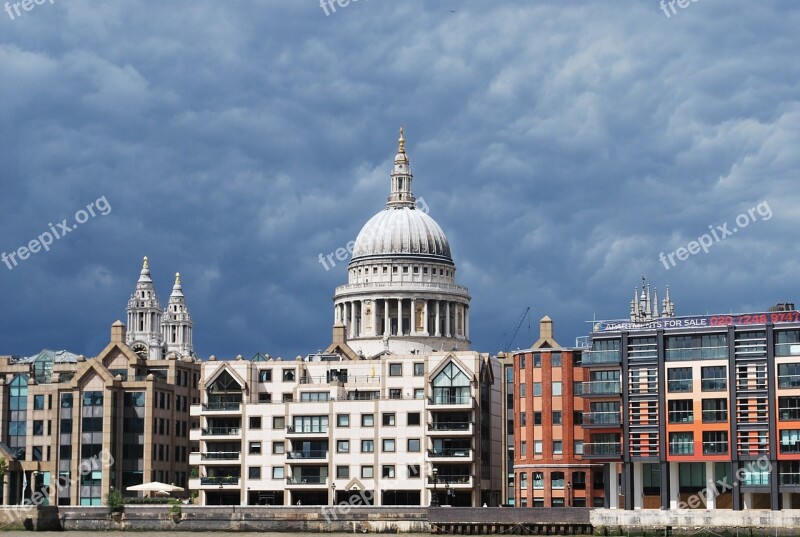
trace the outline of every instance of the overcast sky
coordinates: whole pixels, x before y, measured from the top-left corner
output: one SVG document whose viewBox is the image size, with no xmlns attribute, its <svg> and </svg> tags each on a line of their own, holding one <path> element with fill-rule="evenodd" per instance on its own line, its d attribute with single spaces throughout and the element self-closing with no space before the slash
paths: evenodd
<svg viewBox="0 0 800 537">
<path fill-rule="evenodd" d="M 778 301 L 798 301 L 798 228 L 800 224 L 800 4 L 793 0 L 700 0 L 662 10 L 656 0 L 577 2 L 552 1 L 360 0 L 325 10 L 315 0 L 213 1 L 47 0 L 28 11 L 0 13 L 0 252 L 14 252 L 66 218 L 87 220 L 43 251 L 0 264 L 0 354 L 30 355 L 45 347 L 95 356 L 108 341 L 110 323 L 122 318 L 146 254 L 163 305 L 179 270 L 194 323 L 195 350 L 202 356 L 249 356 L 258 351 L 289 357 L 324 349 L 331 339 L 333 288 L 346 282 L 345 262 L 326 271 L 317 257 L 347 245 L 371 216 L 385 206 L 399 125 L 404 124 L 417 197 L 422 197 L 449 239 L 457 267 L 456 280 L 470 289 L 473 349 L 495 353 L 527 305 L 532 308 L 531 334 L 526 320 L 513 346 L 527 347 L 537 338 L 539 317 L 552 316 L 562 346 L 588 331 L 587 319 L 626 317 L 633 290 L 645 273 L 662 295 L 669 284 L 678 314 L 764 310 Z M 677 250 L 711 229 L 739 230 L 692 254 Z M 77 213 L 92 202 L 95 215 Z"/>
</svg>

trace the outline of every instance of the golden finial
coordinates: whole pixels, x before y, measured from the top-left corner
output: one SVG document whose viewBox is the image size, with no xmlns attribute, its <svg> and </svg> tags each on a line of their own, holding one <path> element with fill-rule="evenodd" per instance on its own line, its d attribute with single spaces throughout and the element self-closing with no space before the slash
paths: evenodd
<svg viewBox="0 0 800 537">
<path fill-rule="evenodd" d="M 405 143 L 404 132 L 404 128 L 401 126 L 400 130 L 399 145 L 398 153 L 404 154 L 405 152 Z"/>
<path fill-rule="evenodd" d="M 181 284 L 180 277 L 180 273 L 178 272 L 176 272 L 175 277 L 175 285 L 179 285 Z"/>
<path fill-rule="evenodd" d="M 146 256 L 144 256 L 143 261 L 143 269 L 149 269 L 148 257 Z"/>
</svg>

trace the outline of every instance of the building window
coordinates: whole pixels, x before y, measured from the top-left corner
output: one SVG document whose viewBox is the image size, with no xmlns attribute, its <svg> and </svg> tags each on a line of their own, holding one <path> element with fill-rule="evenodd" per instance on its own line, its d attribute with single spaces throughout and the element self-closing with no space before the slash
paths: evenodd
<svg viewBox="0 0 800 537">
<path fill-rule="evenodd" d="M 519 357 L 519 368 L 520 370 L 524 370 L 526 365 L 526 355 L 524 354 L 520 354 Z"/>
<path fill-rule="evenodd" d="M 336 478 L 339 479 L 349 479 L 350 475 L 349 468 L 350 470 L 349 466 L 344 465 L 340 465 L 336 467 Z"/>
<path fill-rule="evenodd" d="M 266 370 L 259 370 L 258 375 L 259 373 L 259 382 L 271 382 L 272 380 L 272 370 L 268 369 L 264 369 Z"/>
<path fill-rule="evenodd" d="M 418 412 L 409 412 L 407 415 L 407 425 L 410 426 L 419 426 L 421 423 L 420 413 Z"/>
<path fill-rule="evenodd" d="M 551 489 L 563 489 L 565 484 L 565 476 L 564 472 L 551 472 Z"/>
<path fill-rule="evenodd" d="M 541 425 L 542 423 L 542 413 L 540 412 L 534 412 L 533 415 L 533 421 L 534 425 Z"/>
<path fill-rule="evenodd" d="M 775 356 L 778 357 L 800 355 L 800 330 L 778 331 L 774 331 L 775 343 Z"/>
<path fill-rule="evenodd" d="M 395 426 L 396 424 L 396 417 L 395 413 L 392 413 L 386 412 L 382 414 L 382 420 L 383 426 Z"/>
<path fill-rule="evenodd" d="M 581 411 L 574 411 L 573 414 L 573 425 L 582 425 L 583 423 L 583 412 Z"/>
<path fill-rule="evenodd" d="M 261 467 L 255 466 L 253 467 L 249 467 L 248 471 L 248 475 L 249 479 L 260 480 L 261 478 Z"/>
<path fill-rule="evenodd" d="M 534 443 L 534 454 L 537 455 L 541 455 L 543 451 L 543 442 L 540 440 L 535 440 Z"/>
<path fill-rule="evenodd" d="M 553 411 L 552 416 L 552 424 L 555 425 L 561 425 L 562 423 L 562 412 L 560 411 Z"/>
<path fill-rule="evenodd" d="M 272 478 L 275 479 L 284 479 L 284 467 L 282 466 L 276 466 L 272 468 Z"/>
<path fill-rule="evenodd" d="M 348 414 L 337 414 L 337 427 L 349 427 L 350 425 L 350 415 Z"/>
<path fill-rule="evenodd" d="M 251 430 L 252 429 L 261 429 L 261 424 L 262 422 L 261 417 L 250 417 L 249 422 Z"/>
<path fill-rule="evenodd" d="M 34 410 L 43 410 L 44 408 L 44 395 L 34 395 Z"/>
<path fill-rule="evenodd" d="M 677 432 L 669 434 L 669 452 L 673 455 L 692 455 L 694 452 L 694 444 L 693 433 L 689 432 Z"/>
<path fill-rule="evenodd" d="M 541 366 L 541 354 L 539 353 L 534 353 L 533 356 L 533 367 L 536 368 L 540 368 Z"/>
<path fill-rule="evenodd" d="M 525 398 L 526 396 L 526 384 L 522 383 L 519 386 L 519 397 L 521 398 Z"/>
<path fill-rule="evenodd" d="M 711 359 L 728 359 L 728 349 L 727 334 L 723 333 L 721 334 L 686 335 L 666 337 L 666 344 L 665 357 L 666 361 L 681 361 Z"/>
<path fill-rule="evenodd" d="M 414 390 L 414 398 L 417 399 L 424 399 L 425 395 L 424 394 L 424 389 L 422 388 L 417 388 L 415 389 Z"/>
<path fill-rule="evenodd" d="M 273 442 L 272 447 L 272 453 L 275 454 L 284 454 L 285 452 L 285 443 L 283 442 Z"/>
<path fill-rule="evenodd" d="M 374 452 L 374 441 L 372 440 L 361 440 L 361 452 L 364 453 L 370 453 Z"/>
<path fill-rule="evenodd" d="M 553 441 L 553 454 L 555 455 L 559 455 L 563 454 L 563 441 L 559 440 L 555 441 Z"/>
<path fill-rule="evenodd" d="M 470 402 L 470 380 L 468 376 L 456 366 L 453 362 L 449 362 L 436 376 L 432 381 L 433 389 L 433 404 L 465 404 Z"/>
<path fill-rule="evenodd" d="M 534 382 L 536 383 L 533 383 L 533 395 L 534 397 L 538 397 L 542 396 L 542 383 L 538 382 Z"/>
<path fill-rule="evenodd" d="M 551 354 L 551 366 L 555 368 L 556 367 L 561 367 L 562 365 L 562 354 L 559 352 L 555 352 Z"/>
<path fill-rule="evenodd" d="M 553 497 L 551 500 L 551 507 L 564 507 L 565 505 L 565 499 L 560 497 Z"/>
<path fill-rule="evenodd" d="M 561 396 L 562 394 L 562 382 L 553 382 L 552 385 L 552 395 L 555 396 Z"/>
<path fill-rule="evenodd" d="M 249 453 L 252 454 L 261 454 L 261 442 L 250 442 L 249 445 Z"/>
<path fill-rule="evenodd" d="M 408 439 L 407 442 L 407 451 L 410 452 L 420 452 L 421 448 L 421 446 L 420 439 Z"/>
<path fill-rule="evenodd" d="M 584 453 L 584 442 L 581 440 L 576 440 L 575 439 L 573 448 L 574 450 L 574 454 L 577 455 L 583 455 Z"/>
<path fill-rule="evenodd" d="M 36 436 L 40 436 L 44 434 L 43 420 L 34 420 L 33 423 L 33 435 Z"/>
<path fill-rule="evenodd" d="M 364 427 L 373 427 L 374 425 L 374 414 L 362 414 L 361 417 L 361 426 Z"/>
<path fill-rule="evenodd" d="M 692 391 L 692 368 L 672 368 L 667 370 L 668 374 L 668 392 L 687 392 Z"/>
<path fill-rule="evenodd" d="M 420 466 L 418 465 L 413 464 L 411 465 L 407 465 L 407 477 L 413 479 L 419 478 L 421 477 Z"/>
<path fill-rule="evenodd" d="M 784 421 L 791 421 L 800 420 L 800 397 L 779 397 L 778 401 L 779 411 L 779 420 Z"/>
<path fill-rule="evenodd" d="M 693 400 L 670 400 L 668 403 L 669 423 L 693 423 Z"/>
<path fill-rule="evenodd" d="M 396 444 L 394 439 L 383 439 L 382 442 L 382 451 L 385 452 L 395 452 L 396 450 Z"/>
<path fill-rule="evenodd" d="M 725 391 L 727 388 L 727 379 L 726 366 L 710 366 L 701 368 L 701 391 Z"/>
<path fill-rule="evenodd" d="M 526 412 L 520 412 L 520 426 L 522 427 L 526 426 Z M 509 431 L 513 426 L 513 421 L 509 420 L 512 424 L 512 427 L 509 427 Z"/>
<path fill-rule="evenodd" d="M 796 388 L 800 387 L 800 363 L 786 363 L 782 364 L 778 364 L 778 388 Z"/>
<path fill-rule="evenodd" d="M 388 479 L 394 479 L 395 477 L 395 466 L 393 465 L 383 465 L 382 468 L 382 477 Z"/>
<path fill-rule="evenodd" d="M 284 429 L 285 427 L 285 417 L 283 416 L 276 416 L 274 417 L 273 418 L 273 429 Z"/>
<path fill-rule="evenodd" d="M 702 419 L 703 423 L 723 422 L 727 421 L 727 399 L 702 399 Z"/>
<path fill-rule="evenodd" d="M 391 388 L 393 389 L 389 389 L 389 399 L 395 399 L 393 400 L 402 399 L 402 390 L 398 388 Z"/>
<path fill-rule="evenodd" d="M 397 377 L 402 376 L 402 364 L 400 363 L 390 363 L 389 366 L 389 376 L 392 377 Z"/>
<path fill-rule="evenodd" d="M 282 373 L 282 377 L 284 382 L 293 382 L 295 379 L 295 373 L 294 369 L 283 369 Z"/>
<path fill-rule="evenodd" d="M 709 455 L 728 454 L 728 433 L 725 431 L 708 431 L 703 433 L 703 455 Z"/>
<path fill-rule="evenodd" d="M 424 376 L 424 362 L 414 362 L 413 365 L 413 376 Z"/>
<path fill-rule="evenodd" d="M 526 457 L 527 455 L 527 442 L 525 441 L 521 441 L 520 444 L 520 456 L 522 457 Z"/>
<path fill-rule="evenodd" d="M 794 429 L 796 430 L 780 430 L 780 453 L 800 453 L 800 430 Z"/>
<path fill-rule="evenodd" d="M 523 472 L 519 474 L 520 489 L 526 489 L 528 488 L 527 477 L 527 472 Z"/>
<path fill-rule="evenodd" d="M 544 489 L 544 474 L 541 472 L 533 472 L 532 476 L 533 488 L 536 489 Z"/>
<path fill-rule="evenodd" d="M 348 453 L 349 451 L 349 440 L 338 440 L 337 443 L 337 453 Z"/>
<path fill-rule="evenodd" d="M 374 467 L 371 465 L 363 465 L 365 466 L 361 466 L 361 478 L 364 479 L 370 479 L 374 478 Z"/>
</svg>

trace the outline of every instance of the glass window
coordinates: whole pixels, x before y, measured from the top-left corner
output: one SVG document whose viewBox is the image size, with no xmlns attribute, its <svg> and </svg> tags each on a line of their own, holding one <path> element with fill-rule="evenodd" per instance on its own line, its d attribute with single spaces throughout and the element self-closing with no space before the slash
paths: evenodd
<svg viewBox="0 0 800 537">
<path fill-rule="evenodd" d="M 533 415 L 534 425 L 541 425 L 542 423 L 542 413 L 540 412 L 534 412 Z"/>
<path fill-rule="evenodd" d="M 282 466 L 276 466 L 272 468 L 272 478 L 275 479 L 283 479 L 284 477 L 284 467 Z"/>
<path fill-rule="evenodd" d="M 669 423 L 693 423 L 693 400 L 690 400 L 669 400 L 668 405 Z"/>
<path fill-rule="evenodd" d="M 552 421 L 553 425 L 561 425 L 562 423 L 562 412 L 560 411 L 553 411 L 552 414 Z"/>
<path fill-rule="evenodd" d="M 536 368 L 540 368 L 541 366 L 541 354 L 539 353 L 534 353 L 533 356 L 533 367 Z"/>
<path fill-rule="evenodd" d="M 251 430 L 252 429 L 261 429 L 261 424 L 262 422 L 261 417 L 250 417 L 249 421 Z"/>
<path fill-rule="evenodd" d="M 525 426 L 527 425 L 526 414 L 526 412 L 520 412 L 520 426 L 524 427 Z M 513 421 L 509 420 L 510 421 L 512 425 L 509 429 L 509 430 L 513 428 Z"/>
<path fill-rule="evenodd" d="M 574 454 L 577 455 L 583 455 L 584 453 L 584 442 L 580 440 L 575 440 L 574 443 Z"/>
<path fill-rule="evenodd" d="M 520 354 L 519 357 L 519 369 L 521 370 L 525 369 L 526 363 L 526 355 L 524 354 Z"/>
<path fill-rule="evenodd" d="M 374 467 L 371 465 L 365 465 L 361 467 L 361 478 L 364 479 L 370 479 L 374 478 Z"/>
<path fill-rule="evenodd" d="M 701 368 L 701 391 L 723 391 L 727 390 L 727 370 L 726 366 L 710 366 Z"/>
<path fill-rule="evenodd" d="M 702 419 L 703 423 L 721 422 L 727 421 L 727 399 L 702 399 Z"/>
<path fill-rule="evenodd" d="M 413 375 L 416 376 L 424 376 L 424 362 L 414 362 L 413 365 Z"/>
<path fill-rule="evenodd" d="M 348 466 L 341 465 L 336 467 L 336 475 L 337 479 L 349 479 L 350 475 L 349 468 L 349 466 Z"/>
<path fill-rule="evenodd" d="M 396 424 L 396 417 L 395 413 L 391 412 L 392 413 L 386 412 L 382 414 L 382 418 L 383 426 L 395 426 Z"/>
<path fill-rule="evenodd" d="M 382 468 L 382 477 L 385 478 L 390 479 L 394 479 L 395 477 L 395 466 L 393 465 L 383 465 Z"/>
<path fill-rule="evenodd" d="M 557 441 L 553 441 L 553 454 L 555 455 L 559 455 L 563 454 L 563 441 L 559 440 L 555 440 Z"/>
<path fill-rule="evenodd" d="M 43 425 L 43 420 L 34 420 L 33 423 L 33 434 L 34 436 L 38 436 L 43 435 L 44 428 Z"/>
<path fill-rule="evenodd" d="M 561 367 L 562 365 L 562 354 L 559 352 L 555 352 L 551 354 L 551 366 L 554 367 Z"/>
<path fill-rule="evenodd" d="M 708 431 L 703 433 L 703 455 L 709 455 L 728 454 L 728 433 L 725 431 Z"/>
<path fill-rule="evenodd" d="M 283 442 L 273 442 L 272 447 L 273 447 L 272 452 L 274 454 L 284 454 L 285 452 L 285 443 Z"/>
<path fill-rule="evenodd" d="M 421 446 L 420 439 L 408 439 L 407 442 L 407 451 L 410 452 L 420 452 L 421 448 Z"/>
<path fill-rule="evenodd" d="M 368 440 L 364 439 L 366 440 L 361 440 L 361 452 L 364 453 L 369 453 L 374 452 L 374 441 L 372 440 Z"/>
<path fill-rule="evenodd" d="M 671 368 L 667 370 L 668 374 L 668 392 L 687 392 L 692 391 L 692 368 Z"/>
<path fill-rule="evenodd" d="M 382 442 L 382 451 L 385 452 L 395 452 L 396 450 L 396 444 L 394 439 L 383 439 Z"/>
<path fill-rule="evenodd" d="M 362 427 L 373 427 L 374 425 L 374 414 L 362 414 L 361 417 L 361 423 Z"/>
<path fill-rule="evenodd" d="M 671 455 L 692 455 L 694 452 L 694 444 L 693 433 L 689 432 L 675 432 L 669 434 L 669 450 Z"/>
<path fill-rule="evenodd" d="M 521 441 L 520 444 L 520 456 L 522 457 L 526 457 L 527 455 L 527 442 L 525 441 Z"/>
<path fill-rule="evenodd" d="M 392 377 L 402 376 L 402 364 L 400 363 L 390 363 L 389 366 L 389 376 Z"/>
<path fill-rule="evenodd" d="M 424 389 L 422 388 L 417 388 L 415 389 L 414 390 L 414 398 L 417 399 L 424 399 L 425 395 L 424 394 Z"/>
<path fill-rule="evenodd" d="M 563 489 L 565 484 L 565 476 L 564 472 L 551 472 L 551 488 L 556 489 Z"/>
<path fill-rule="evenodd" d="M 34 410 L 43 410 L 44 408 L 44 395 L 34 395 Z"/>
<path fill-rule="evenodd" d="M 542 383 L 538 382 L 534 382 L 536 383 L 533 383 L 533 396 L 536 397 L 540 397 L 542 394 Z"/>
<path fill-rule="evenodd" d="M 541 440 L 535 440 L 534 443 L 534 454 L 542 454 L 543 448 L 543 444 Z"/>
<path fill-rule="evenodd" d="M 407 425 L 410 426 L 419 426 L 421 422 L 420 416 L 420 412 L 409 412 L 407 415 Z"/>
<path fill-rule="evenodd" d="M 420 466 L 419 465 L 411 464 L 412 465 L 407 465 L 407 477 L 410 478 L 420 478 L 421 476 Z"/>
<path fill-rule="evenodd" d="M 561 396 L 562 394 L 562 382 L 558 381 L 560 382 L 553 382 L 552 385 L 552 395 L 555 396 Z"/>
<path fill-rule="evenodd" d="M 780 453 L 800 453 L 800 430 L 796 429 L 790 430 L 780 430 Z"/>
<path fill-rule="evenodd" d="M 784 363 L 782 364 L 778 364 L 778 388 L 800 388 L 800 363 Z"/>
<path fill-rule="evenodd" d="M 534 489 L 544 489 L 544 474 L 541 472 L 533 472 L 532 476 L 533 486 Z"/>
<path fill-rule="evenodd" d="M 800 420 L 800 397 L 779 397 L 778 401 L 779 411 L 779 419 L 782 421 L 791 421 Z"/>
<path fill-rule="evenodd" d="M 526 396 L 526 385 L 525 383 L 521 383 L 519 386 L 519 397 L 521 398 L 525 398 Z"/>
<path fill-rule="evenodd" d="M 273 418 L 273 429 L 281 429 L 285 428 L 285 417 L 283 416 L 276 416 L 274 417 Z"/>
<path fill-rule="evenodd" d="M 249 479 L 261 479 L 261 468 L 256 466 L 252 467 L 249 467 L 248 471 L 248 475 Z"/>
<path fill-rule="evenodd" d="M 261 442 L 250 442 L 249 445 L 249 453 L 252 454 L 260 454 L 261 452 Z"/>
<path fill-rule="evenodd" d="M 340 427 L 349 427 L 350 423 L 350 415 L 348 414 L 337 414 L 337 426 Z"/>
<path fill-rule="evenodd" d="M 272 380 L 272 370 L 268 369 L 264 370 L 259 370 L 259 382 L 271 382 Z"/>
<path fill-rule="evenodd" d="M 348 453 L 349 451 L 349 440 L 338 440 L 337 443 L 337 453 Z"/>
</svg>

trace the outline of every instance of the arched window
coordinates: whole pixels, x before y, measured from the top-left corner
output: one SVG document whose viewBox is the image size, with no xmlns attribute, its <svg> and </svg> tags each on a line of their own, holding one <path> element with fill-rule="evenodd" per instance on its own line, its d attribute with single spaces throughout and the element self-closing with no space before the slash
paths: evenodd
<svg viewBox="0 0 800 537">
<path fill-rule="evenodd" d="M 238 407 L 242 399 L 242 387 L 232 376 L 228 371 L 223 371 L 207 388 L 208 403 L 206 408 L 213 409 L 233 409 Z"/>
<path fill-rule="evenodd" d="M 470 378 L 460 369 L 454 363 L 449 362 L 442 371 L 437 374 L 432 383 L 433 387 L 433 395 L 434 399 L 433 404 L 464 404 L 470 402 Z"/>
</svg>

